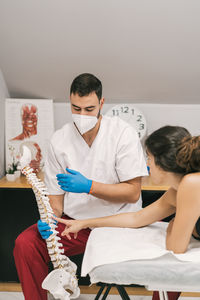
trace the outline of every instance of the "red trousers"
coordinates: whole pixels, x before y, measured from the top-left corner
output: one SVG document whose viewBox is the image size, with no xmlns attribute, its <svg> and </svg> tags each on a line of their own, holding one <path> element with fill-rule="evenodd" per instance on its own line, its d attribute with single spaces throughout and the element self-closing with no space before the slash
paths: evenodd
<svg viewBox="0 0 200 300">
<path fill-rule="evenodd" d="M 15 262 L 18 274 L 22 287 L 23 292 L 24 294 L 25 300 L 47 300 L 47 290 L 42 289 L 41 285 L 44 279 L 48 274 L 48 264 L 50 260 L 47 249 L 45 240 L 42 239 L 40 234 L 37 228 L 37 224 L 34 224 L 23 232 L 18 236 L 15 242 L 14 254 Z M 74 239 L 72 234 L 72 239 L 68 241 L 67 237 L 61 237 L 60 232 L 61 233 L 64 229 L 66 225 L 59 223 L 56 230 L 59 231 L 59 235 L 64 248 L 64 252 L 66 256 L 71 256 L 83 253 L 90 233 L 90 229 L 86 229 L 79 231 L 77 239 Z M 69 219 L 66 215 L 64 218 Z"/>
<path fill-rule="evenodd" d="M 181 293 L 179 292 L 167 292 L 168 296 L 168 300 L 177 300 L 179 297 Z M 161 299 L 159 298 L 159 294 L 157 291 L 153 293 L 153 297 L 152 300 L 157 300 Z"/>
</svg>

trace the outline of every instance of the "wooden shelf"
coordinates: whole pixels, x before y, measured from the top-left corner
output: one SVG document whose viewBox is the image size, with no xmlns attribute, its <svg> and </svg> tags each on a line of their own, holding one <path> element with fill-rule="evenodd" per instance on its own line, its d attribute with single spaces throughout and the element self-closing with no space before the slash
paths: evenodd
<svg viewBox="0 0 200 300">
<path fill-rule="evenodd" d="M 23 175 L 21 176 L 14 181 L 12 182 L 7 180 L 5 175 L 4 177 L 0 179 L 0 188 L 31 188 L 31 186 L 32 185 L 28 184 L 26 177 Z M 39 172 L 38 177 L 43 180 L 44 178 L 44 174 Z"/>
<path fill-rule="evenodd" d="M 150 176 L 145 176 L 147 177 L 143 177 L 142 180 L 142 190 L 155 191 L 165 191 L 169 189 L 169 186 L 167 185 L 157 185 L 153 183 Z"/>
<path fill-rule="evenodd" d="M 5 176 L 1 179 L 0 180 L 0 188 L 31 188 L 30 184 L 27 183 L 26 177 L 22 175 L 13 182 L 7 181 L 6 176 Z M 142 190 L 149 190 L 153 191 L 153 190 L 157 191 L 160 190 L 164 191 L 168 189 L 170 187 L 166 185 L 161 185 L 163 186 L 153 184 L 150 177 L 143 177 L 142 182 Z M 44 175 L 43 173 L 39 173 L 38 176 L 40 178 L 43 180 L 44 179 Z"/>
</svg>

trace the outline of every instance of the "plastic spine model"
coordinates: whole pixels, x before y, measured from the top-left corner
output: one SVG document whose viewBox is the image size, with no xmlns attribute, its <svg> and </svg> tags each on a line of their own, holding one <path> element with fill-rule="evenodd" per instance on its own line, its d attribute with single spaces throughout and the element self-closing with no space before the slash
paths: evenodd
<svg viewBox="0 0 200 300">
<path fill-rule="evenodd" d="M 41 220 L 49 225 L 51 229 L 52 233 L 46 241 L 48 252 L 54 267 L 54 270 L 48 274 L 48 275 L 44 280 L 41 287 L 47 290 L 57 299 L 65 300 L 77 298 L 80 294 L 80 290 L 78 286 L 78 282 L 76 277 L 76 273 L 77 267 L 69 258 L 63 255 L 64 249 L 62 249 L 63 246 L 58 235 L 58 231 L 55 230 L 57 226 L 55 220 L 51 218 L 53 215 L 53 211 L 50 205 L 48 195 L 49 194 L 45 185 L 40 179 L 38 179 L 32 168 L 30 168 L 28 164 L 31 160 L 31 153 L 27 146 L 23 146 L 23 154 L 20 160 L 21 170 L 26 177 L 28 181 L 31 185 L 35 195 L 40 215 Z"/>
</svg>

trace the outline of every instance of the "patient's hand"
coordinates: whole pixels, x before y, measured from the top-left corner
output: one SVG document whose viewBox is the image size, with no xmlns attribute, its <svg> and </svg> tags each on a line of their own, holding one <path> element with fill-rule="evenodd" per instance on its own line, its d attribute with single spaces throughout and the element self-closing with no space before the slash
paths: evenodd
<svg viewBox="0 0 200 300">
<path fill-rule="evenodd" d="M 87 228 L 84 225 L 84 220 L 68 220 L 60 218 L 53 216 L 53 218 L 57 221 L 66 225 L 65 229 L 64 230 L 61 234 L 63 236 L 65 236 L 65 234 L 70 241 L 71 239 L 70 233 L 74 233 L 74 239 L 76 239 L 79 231 L 84 228 Z"/>
</svg>

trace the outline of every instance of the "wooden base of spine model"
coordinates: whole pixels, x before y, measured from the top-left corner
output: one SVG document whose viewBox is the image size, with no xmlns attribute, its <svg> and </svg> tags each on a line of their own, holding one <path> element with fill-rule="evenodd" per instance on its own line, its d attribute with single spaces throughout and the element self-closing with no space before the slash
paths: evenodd
<svg viewBox="0 0 200 300">
<path fill-rule="evenodd" d="M 80 290 L 78 286 L 78 282 L 76 277 L 76 273 L 77 267 L 69 258 L 63 255 L 64 249 L 62 249 L 63 246 L 58 235 L 58 231 L 56 231 L 56 226 L 55 221 L 52 217 L 53 215 L 53 211 L 50 205 L 48 195 L 49 194 L 45 185 L 43 181 L 40 180 L 29 166 L 31 159 L 31 153 L 27 146 L 23 146 L 23 154 L 20 160 L 21 171 L 26 177 L 34 192 L 36 199 L 41 220 L 49 225 L 53 233 L 49 237 L 46 241 L 48 252 L 54 267 L 54 270 L 47 275 L 42 284 L 42 288 L 48 290 L 54 297 L 56 299 L 66 300 L 78 298 L 80 294 Z"/>
</svg>

